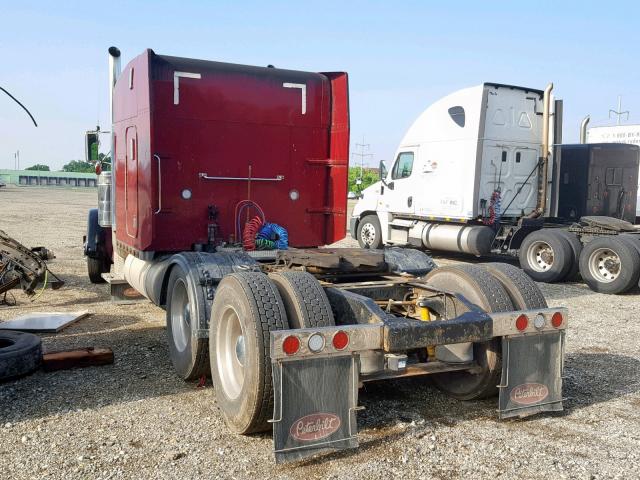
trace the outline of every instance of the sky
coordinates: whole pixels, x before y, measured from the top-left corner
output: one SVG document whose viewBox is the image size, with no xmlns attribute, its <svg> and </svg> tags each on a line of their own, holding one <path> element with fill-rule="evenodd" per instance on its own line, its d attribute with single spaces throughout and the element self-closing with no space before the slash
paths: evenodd
<svg viewBox="0 0 640 480">
<path fill-rule="evenodd" d="M 379 160 L 391 160 L 404 133 L 418 115 L 434 101 L 458 89 L 490 81 L 543 89 L 549 81 L 554 82 L 556 96 L 564 100 L 564 142 L 578 141 L 580 120 L 590 113 L 593 125 L 609 125 L 608 110 L 617 107 L 617 95 L 622 95 L 622 109 L 630 112 L 627 123 L 640 123 L 640 2 L 520 2 L 336 1 L 308 2 L 262 1 L 181 1 L 37 2 L 0 0 L 0 84 L 29 108 L 38 123 L 37 129 L 21 108 L 0 91 L 0 168 L 14 168 L 15 152 L 19 151 L 21 168 L 42 162 L 57 170 L 70 160 L 84 158 L 83 134 L 99 123 L 104 131 L 108 129 L 108 46 L 120 47 L 124 64 L 148 47 L 160 54 L 311 71 L 345 71 L 349 72 L 352 152 L 356 151 L 356 142 L 369 144 L 367 163 L 376 166 Z"/>
</svg>

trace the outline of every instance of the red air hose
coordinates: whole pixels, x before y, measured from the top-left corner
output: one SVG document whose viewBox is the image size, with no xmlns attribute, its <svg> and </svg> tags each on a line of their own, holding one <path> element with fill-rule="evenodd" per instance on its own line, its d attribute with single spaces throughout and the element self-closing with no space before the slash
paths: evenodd
<svg viewBox="0 0 640 480">
<path fill-rule="evenodd" d="M 256 216 L 245 224 L 242 236 L 243 249 L 247 251 L 251 251 L 256 249 L 256 236 L 260 230 L 263 224 L 263 220 L 260 216 Z"/>
</svg>

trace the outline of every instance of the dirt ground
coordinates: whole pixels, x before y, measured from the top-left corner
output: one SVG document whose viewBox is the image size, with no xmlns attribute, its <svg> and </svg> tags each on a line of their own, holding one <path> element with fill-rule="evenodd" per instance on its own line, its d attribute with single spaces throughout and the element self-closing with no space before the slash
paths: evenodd
<svg viewBox="0 0 640 480">
<path fill-rule="evenodd" d="M 0 306 L 0 322 L 26 312 L 89 310 L 91 315 L 57 334 L 43 336 L 45 349 L 66 349 L 85 346 L 111 347 L 116 355 L 114 365 L 50 373 L 38 372 L 28 377 L 0 385 L 0 479 L 45 478 L 299 478 L 307 480 L 318 478 L 581 478 L 640 478 L 640 292 L 619 296 L 595 294 L 582 284 L 540 285 L 550 305 L 570 308 L 565 379 L 565 412 L 503 423 L 496 418 L 496 401 L 463 402 L 450 399 L 431 387 L 427 379 L 410 379 L 366 386 L 360 393 L 360 403 L 367 408 L 358 415 L 361 448 L 293 465 L 275 466 L 272 459 L 270 435 L 236 436 L 226 430 L 209 383 L 202 389 L 173 375 L 166 344 L 164 311 L 146 302 L 130 305 L 111 305 L 106 287 L 89 284 L 81 245 L 87 210 L 96 204 L 96 190 L 10 187 L 0 189 L 0 228 L 28 246 L 45 245 L 58 256 L 49 267 L 67 282 L 60 291 L 47 290 L 34 302 L 16 290 L 16 307 Z M 472 260 L 436 257 L 438 263 Z"/>
</svg>

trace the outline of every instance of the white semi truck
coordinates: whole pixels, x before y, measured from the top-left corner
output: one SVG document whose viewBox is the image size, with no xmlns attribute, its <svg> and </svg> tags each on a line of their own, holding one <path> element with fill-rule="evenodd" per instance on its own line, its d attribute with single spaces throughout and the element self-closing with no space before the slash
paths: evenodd
<svg viewBox="0 0 640 480">
<path fill-rule="evenodd" d="M 537 281 L 556 282 L 575 277 L 579 270 L 586 283 L 594 290 L 609 293 L 624 292 L 636 285 L 640 276 L 640 245 L 635 227 L 628 220 L 634 220 L 638 172 L 638 147 L 606 144 L 561 146 L 562 101 L 553 99 L 551 83 L 543 90 L 492 83 L 485 83 L 450 94 L 427 108 L 411 126 L 400 143 L 391 170 L 381 161 L 379 182 L 364 190 L 362 198 L 355 207 L 350 220 L 350 231 L 362 247 L 379 248 L 385 245 L 405 246 L 478 255 L 493 253 L 517 255 L 524 270 Z"/>
</svg>

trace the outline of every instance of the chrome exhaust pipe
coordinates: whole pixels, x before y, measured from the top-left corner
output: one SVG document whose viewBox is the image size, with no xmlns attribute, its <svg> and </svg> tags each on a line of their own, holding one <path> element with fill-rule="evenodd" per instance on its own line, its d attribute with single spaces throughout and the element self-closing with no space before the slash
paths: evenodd
<svg viewBox="0 0 640 480">
<path fill-rule="evenodd" d="M 542 145 L 541 158 L 542 162 L 539 180 L 538 199 L 538 205 L 536 210 L 537 216 L 544 216 L 546 208 L 546 201 L 548 182 L 548 171 L 551 125 L 550 126 L 551 118 L 550 106 L 551 100 L 551 92 L 553 89 L 553 83 L 549 83 L 544 91 L 543 104 L 543 114 L 542 119 L 543 123 L 542 138 Z"/>
<path fill-rule="evenodd" d="M 111 163 L 112 187 L 110 191 L 111 199 L 111 224 L 113 245 L 116 246 L 116 197 L 115 192 L 116 166 L 115 155 L 114 130 L 113 125 L 114 121 L 113 104 L 114 89 L 121 72 L 121 52 L 117 47 L 113 46 L 108 49 L 109 57 L 109 107 L 111 127 L 110 129 L 111 133 L 110 149 L 111 153 Z M 122 262 L 115 262 L 115 256 L 118 255 L 117 249 L 114 249 L 114 271 L 117 275 L 117 266 Z"/>
<path fill-rule="evenodd" d="M 115 85 L 117 80 L 120 75 L 121 71 L 121 63 L 120 58 L 121 54 L 120 50 L 116 47 L 113 46 L 108 49 L 109 57 L 109 96 L 110 114 L 112 124 L 113 122 L 113 94 Z"/>
<path fill-rule="evenodd" d="M 581 145 L 586 143 L 587 133 L 587 127 L 590 121 L 590 116 L 588 115 L 582 120 L 580 128 L 580 141 Z"/>
</svg>

